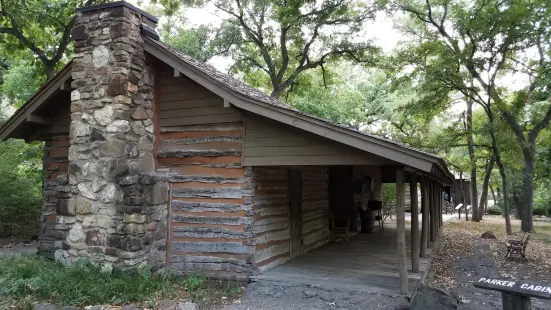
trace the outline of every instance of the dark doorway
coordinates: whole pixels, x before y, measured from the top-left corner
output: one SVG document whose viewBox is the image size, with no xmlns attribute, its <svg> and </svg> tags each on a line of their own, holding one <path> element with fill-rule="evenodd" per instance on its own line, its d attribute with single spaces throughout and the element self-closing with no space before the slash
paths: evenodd
<svg viewBox="0 0 551 310">
<path fill-rule="evenodd" d="M 329 202 L 331 210 L 336 217 L 350 216 L 351 217 L 355 214 L 354 203 L 354 187 L 353 166 L 331 166 L 329 172 Z"/>
<path fill-rule="evenodd" d="M 302 254 L 302 246 L 303 242 L 302 237 L 302 172 L 294 170 L 289 170 L 289 206 L 290 228 L 290 257 L 292 258 Z"/>
</svg>

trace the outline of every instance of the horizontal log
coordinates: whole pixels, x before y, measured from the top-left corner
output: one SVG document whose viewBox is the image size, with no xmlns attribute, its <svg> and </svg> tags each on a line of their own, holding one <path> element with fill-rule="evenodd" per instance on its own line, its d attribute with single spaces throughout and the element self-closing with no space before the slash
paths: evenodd
<svg viewBox="0 0 551 310">
<path fill-rule="evenodd" d="M 213 168 L 201 166 L 183 166 L 181 167 L 175 167 L 171 169 L 171 173 L 178 174 L 202 175 L 211 176 L 235 177 L 240 178 L 245 178 L 245 172 L 243 168 L 239 167 L 227 167 Z"/>
<path fill-rule="evenodd" d="M 196 252 L 219 253 L 246 254 L 253 254 L 255 249 L 251 246 L 247 246 L 240 242 L 200 242 L 178 241 L 174 241 L 172 244 L 172 252 Z"/>
<path fill-rule="evenodd" d="M 255 242 L 258 246 L 259 245 L 269 242 L 274 241 L 289 240 L 290 238 L 289 229 L 286 228 L 282 230 L 265 233 L 259 236 L 255 237 Z"/>
<path fill-rule="evenodd" d="M 250 210 L 250 206 L 239 204 L 216 203 L 198 202 L 189 202 L 178 200 L 172 200 L 172 209 L 175 211 L 198 212 L 225 212 L 246 211 Z"/>
<path fill-rule="evenodd" d="M 244 194 L 243 188 L 239 187 L 226 187 L 222 188 L 177 188 L 172 190 L 172 197 L 177 198 L 234 198 L 242 198 Z"/>
<path fill-rule="evenodd" d="M 307 235 L 303 237 L 303 242 L 304 246 L 307 246 L 319 243 L 320 242 L 329 240 L 328 239 L 328 230 L 319 230 L 314 233 L 310 234 Z"/>
<path fill-rule="evenodd" d="M 212 183 L 221 184 L 234 183 L 232 184 L 238 183 L 242 183 L 245 181 L 243 178 L 229 177 L 225 177 L 213 175 L 208 176 L 200 175 L 190 175 L 174 174 L 170 174 L 169 179 L 170 182 L 177 183 L 195 182 L 204 183 Z"/>
<path fill-rule="evenodd" d="M 256 252 L 254 256 L 254 261 L 258 263 L 262 263 L 261 262 L 276 256 L 289 252 L 290 246 L 289 242 L 282 242 L 284 243 L 276 244 L 274 245 L 264 249 L 257 251 Z"/>
<path fill-rule="evenodd" d="M 287 222 L 289 221 L 288 216 L 284 215 L 285 216 L 268 217 L 255 221 L 255 226 L 258 225 L 258 226 L 270 224 L 283 222 Z"/>
<path fill-rule="evenodd" d="M 258 225 L 257 223 L 254 224 L 252 229 L 255 234 L 260 234 L 270 232 L 275 230 L 286 229 L 289 227 L 289 220 L 279 222 L 262 225 Z"/>
<path fill-rule="evenodd" d="M 177 237 L 205 238 L 223 238 L 240 239 L 244 239 L 253 237 L 251 232 L 234 231 L 230 229 L 217 227 L 192 227 L 174 226 L 172 236 Z"/>
<path fill-rule="evenodd" d="M 181 223 L 204 224 L 229 225 L 249 225 L 252 221 L 250 217 L 229 217 L 201 216 L 179 215 L 172 215 L 172 223 Z"/>
<path fill-rule="evenodd" d="M 197 255 L 171 255 L 171 262 L 176 263 L 223 263 L 232 264 L 238 266 L 244 267 L 246 268 L 251 266 L 251 262 L 247 262 L 246 260 L 239 260 L 234 258 L 224 257 L 211 256 Z"/>
<path fill-rule="evenodd" d="M 281 207 L 270 207 L 258 208 L 254 208 L 253 214 L 260 216 L 282 215 L 284 215 L 288 213 L 288 208 L 287 206 L 283 206 Z"/>
<path fill-rule="evenodd" d="M 157 157 L 164 158 L 179 158 L 202 157 L 212 157 L 233 156 L 241 156 L 241 150 L 227 150 L 205 149 L 194 150 L 176 149 L 170 150 L 165 150 L 157 152 Z"/>
</svg>

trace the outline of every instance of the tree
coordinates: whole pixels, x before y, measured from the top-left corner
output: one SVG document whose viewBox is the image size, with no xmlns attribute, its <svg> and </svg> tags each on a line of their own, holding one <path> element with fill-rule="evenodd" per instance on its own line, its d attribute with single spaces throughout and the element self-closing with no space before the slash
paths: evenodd
<svg viewBox="0 0 551 310">
<path fill-rule="evenodd" d="M 223 14 L 227 16 L 221 25 L 218 38 L 214 43 L 219 51 L 224 51 L 235 60 L 233 71 L 244 74 L 245 80 L 254 86 L 265 89 L 274 97 L 279 97 L 291 89 L 301 74 L 312 69 L 321 68 L 323 74 L 326 63 L 343 59 L 358 62 L 372 62 L 378 50 L 363 39 L 362 33 L 366 21 L 373 18 L 377 8 L 377 3 L 353 0 L 325 0 L 321 1 L 309 0 L 280 0 L 276 1 L 266 0 L 215 0 L 213 5 Z"/>
<path fill-rule="evenodd" d="M 520 1 L 476 0 L 468 4 L 459 0 L 450 0 L 437 2 L 410 0 L 394 1 L 396 8 L 408 14 L 409 22 L 406 28 L 420 39 L 415 44 L 418 57 L 425 57 L 425 63 L 437 62 L 441 64 L 440 72 L 434 78 L 440 82 L 444 89 L 461 93 L 483 107 L 490 119 L 496 111 L 502 116 L 515 135 L 522 152 L 524 161 L 522 203 L 523 208 L 522 231 L 533 231 L 532 208 L 535 146 L 538 135 L 549 123 L 551 116 L 550 91 L 548 82 L 551 77 L 551 63 L 549 57 L 550 43 L 551 4 L 547 1 Z M 523 89 L 513 93 L 508 90 L 502 79 L 507 74 L 524 75 L 528 81 Z M 495 154 L 496 164 L 500 167 L 499 154 Z M 531 50 L 538 51 L 531 58 Z M 468 84 L 472 80 L 474 84 Z"/>
<path fill-rule="evenodd" d="M 57 68 L 67 52 L 70 44 L 70 35 L 75 23 L 75 8 L 106 2 L 108 0 L 28 0 L 24 1 L 16 0 L 0 0 L 0 25 L 1 43 L 6 51 L 15 54 L 25 50 L 30 50 L 40 62 L 48 79 L 54 76 Z"/>
<path fill-rule="evenodd" d="M 331 64 L 325 68 L 325 79 L 321 73 L 321 69 L 306 72 L 297 78 L 292 90 L 286 94 L 286 101 L 292 106 L 304 112 L 358 129 L 362 129 L 378 121 L 385 115 L 391 106 L 390 85 L 384 74 L 380 70 L 366 69 L 356 64 L 349 62 L 338 62 Z"/>
</svg>

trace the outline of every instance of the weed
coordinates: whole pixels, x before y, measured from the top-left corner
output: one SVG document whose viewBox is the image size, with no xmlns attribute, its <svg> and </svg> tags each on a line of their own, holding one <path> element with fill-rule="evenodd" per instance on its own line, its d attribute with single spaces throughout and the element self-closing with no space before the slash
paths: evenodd
<svg viewBox="0 0 551 310">
<path fill-rule="evenodd" d="M 19 258 L 13 257 L 0 257 L 0 300 L 9 300 L 18 301 L 29 300 L 54 303 L 61 305 L 83 306 L 93 304 L 108 304 L 115 305 L 129 303 L 142 303 L 157 297 L 174 298 L 178 291 L 183 291 L 183 287 L 179 285 L 182 279 L 175 278 L 167 273 L 157 275 L 146 269 L 136 271 L 116 269 L 109 273 L 102 272 L 100 266 L 95 266 L 88 261 L 83 260 L 68 268 L 38 256 L 24 256 Z M 194 289 L 198 289 L 197 284 Z"/>
</svg>

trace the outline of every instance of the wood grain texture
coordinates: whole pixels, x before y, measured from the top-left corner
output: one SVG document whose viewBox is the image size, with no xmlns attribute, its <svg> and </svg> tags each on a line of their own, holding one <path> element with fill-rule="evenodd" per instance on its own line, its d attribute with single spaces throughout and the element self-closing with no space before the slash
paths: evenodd
<svg viewBox="0 0 551 310">
<path fill-rule="evenodd" d="M 171 238 L 169 245 L 171 251 L 170 264 L 176 274 L 201 274 L 215 278 L 235 279 L 246 280 L 252 274 L 253 238 L 250 198 L 246 201 L 248 181 L 245 170 L 241 165 L 241 158 L 243 138 L 243 126 L 240 115 L 231 109 L 223 108 L 223 100 L 202 87 L 183 76 L 174 78 L 168 67 L 160 74 L 159 107 L 159 148 L 157 155 L 160 168 L 170 168 L 169 180 L 171 184 Z"/>
</svg>

